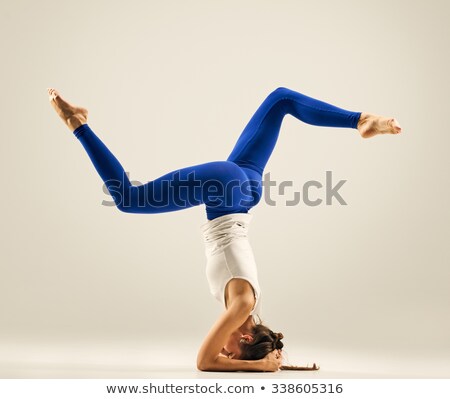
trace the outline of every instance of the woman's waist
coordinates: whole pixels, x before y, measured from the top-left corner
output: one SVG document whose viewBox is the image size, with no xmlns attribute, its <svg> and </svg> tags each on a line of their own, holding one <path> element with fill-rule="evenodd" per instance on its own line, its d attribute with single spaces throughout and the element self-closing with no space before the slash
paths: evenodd
<svg viewBox="0 0 450 399">
<path fill-rule="evenodd" d="M 241 237 L 247 236 L 249 225 L 253 215 L 249 213 L 232 213 L 210 220 L 200 226 L 200 229 L 203 235 L 205 242 L 219 240 L 228 235 L 232 236 Z"/>
<path fill-rule="evenodd" d="M 239 251 L 246 251 L 251 250 L 250 244 L 247 236 L 243 236 L 233 235 L 230 234 L 223 237 L 213 240 L 209 241 L 205 241 L 205 252 L 207 256 L 212 255 L 226 251 L 225 250 L 234 252 Z"/>
</svg>

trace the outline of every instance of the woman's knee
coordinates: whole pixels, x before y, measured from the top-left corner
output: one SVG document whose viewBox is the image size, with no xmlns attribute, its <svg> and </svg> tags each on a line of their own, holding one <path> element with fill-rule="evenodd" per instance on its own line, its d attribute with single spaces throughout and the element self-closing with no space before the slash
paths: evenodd
<svg viewBox="0 0 450 399">
<path fill-rule="evenodd" d="M 292 92 L 293 91 L 285 87 L 278 87 L 270 94 L 274 96 L 274 97 L 283 98 L 286 96 L 291 94 Z"/>
<path fill-rule="evenodd" d="M 290 102 L 295 92 L 285 87 L 279 87 L 272 91 L 269 95 L 266 100 L 271 108 L 277 106 L 282 112 L 287 113 L 289 108 L 285 108 Z"/>
</svg>

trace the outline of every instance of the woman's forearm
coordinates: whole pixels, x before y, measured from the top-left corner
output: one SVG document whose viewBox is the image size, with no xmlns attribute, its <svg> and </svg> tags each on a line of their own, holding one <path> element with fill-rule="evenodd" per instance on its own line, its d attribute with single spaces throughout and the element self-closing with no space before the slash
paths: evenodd
<svg viewBox="0 0 450 399">
<path fill-rule="evenodd" d="M 201 363 L 197 366 L 199 370 L 204 371 L 262 371 L 260 372 L 269 371 L 276 371 L 269 368 L 270 365 L 263 359 L 257 360 L 247 360 L 231 359 L 226 357 L 218 356 L 215 360 L 204 364 Z"/>
</svg>

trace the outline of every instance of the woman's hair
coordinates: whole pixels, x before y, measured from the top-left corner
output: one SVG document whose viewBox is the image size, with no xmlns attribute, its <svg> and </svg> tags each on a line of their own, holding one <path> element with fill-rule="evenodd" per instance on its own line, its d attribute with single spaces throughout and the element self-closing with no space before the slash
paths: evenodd
<svg viewBox="0 0 450 399">
<path fill-rule="evenodd" d="M 281 341 L 283 334 L 274 332 L 266 326 L 262 324 L 256 324 L 252 330 L 253 340 L 247 343 L 245 340 L 241 340 L 241 349 L 242 351 L 240 359 L 245 360 L 258 360 L 263 358 L 276 349 L 282 349 L 284 345 Z"/>
<path fill-rule="evenodd" d="M 281 341 L 284 337 L 282 333 L 276 333 L 266 326 L 260 323 L 258 323 L 252 329 L 253 338 L 250 343 L 243 339 L 240 341 L 242 354 L 240 356 L 240 360 L 258 360 L 263 358 L 276 349 L 282 349 L 284 345 Z M 314 362 L 312 366 L 301 366 L 285 365 L 280 367 L 281 370 L 297 370 L 312 371 L 319 370 L 319 367 Z"/>
</svg>

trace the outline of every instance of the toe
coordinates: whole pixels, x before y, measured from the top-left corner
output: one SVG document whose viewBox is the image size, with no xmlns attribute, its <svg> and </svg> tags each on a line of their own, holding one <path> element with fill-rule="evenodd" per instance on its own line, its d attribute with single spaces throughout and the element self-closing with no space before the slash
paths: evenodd
<svg viewBox="0 0 450 399">
<path fill-rule="evenodd" d="M 400 133 L 402 129 L 400 125 L 396 119 L 393 119 L 393 121 L 392 126 L 395 133 Z"/>
<path fill-rule="evenodd" d="M 55 100 L 57 96 L 57 93 L 55 89 L 51 88 L 49 90 L 49 97 L 50 101 Z"/>
</svg>

